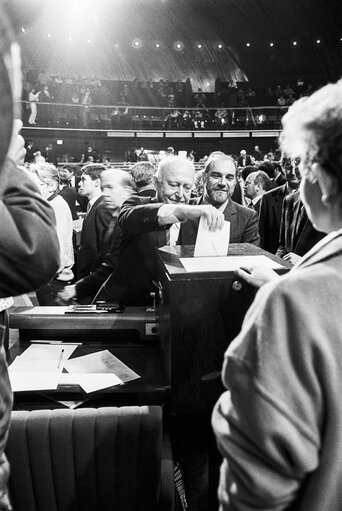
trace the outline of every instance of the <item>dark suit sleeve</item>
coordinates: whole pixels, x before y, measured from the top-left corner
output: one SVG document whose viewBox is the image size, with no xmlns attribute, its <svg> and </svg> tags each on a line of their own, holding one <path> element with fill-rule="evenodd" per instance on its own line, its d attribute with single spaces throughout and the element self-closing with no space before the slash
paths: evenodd
<svg viewBox="0 0 342 511">
<path fill-rule="evenodd" d="M 122 236 L 117 220 L 117 216 L 113 217 L 104 237 L 102 247 L 101 254 L 97 268 L 88 275 L 76 283 L 76 293 L 79 300 L 89 297 L 93 298 L 96 294 L 102 285 L 116 268 L 119 257 L 119 252 Z"/>
<path fill-rule="evenodd" d="M 0 217 L 1 221 L 0 260 L 0 297 L 14 296 L 31 291 L 47 283 L 57 271 L 59 266 L 59 246 L 56 231 L 54 213 L 49 203 L 45 201 L 28 175 L 23 171 L 17 168 L 13 162 L 7 160 L 1 170 L 0 179 Z"/>
<path fill-rule="evenodd" d="M 265 248 L 266 241 L 265 238 L 265 225 L 268 214 L 268 201 L 262 196 L 260 200 L 259 219 L 259 228 L 260 242 L 260 246 L 261 248 Z"/>
<path fill-rule="evenodd" d="M 279 239 L 279 245 L 276 254 L 277 256 L 282 258 L 287 254 L 286 243 L 285 234 L 286 236 L 285 230 L 286 232 L 286 205 L 287 201 L 285 197 L 282 208 L 281 221 Z"/>
<path fill-rule="evenodd" d="M 118 222 L 124 236 L 128 235 L 129 236 L 136 235 L 148 232 L 164 230 L 167 226 L 160 226 L 158 222 L 158 211 L 162 204 L 160 203 L 151 203 L 148 197 L 144 197 L 132 196 L 129 200 L 125 201 L 122 207 L 119 215 Z"/>
<path fill-rule="evenodd" d="M 250 243 L 259 246 L 260 242 L 260 238 L 258 230 L 258 215 L 255 211 L 251 212 L 253 213 L 247 221 L 247 222 L 244 229 L 241 240 L 241 243 Z"/>
</svg>

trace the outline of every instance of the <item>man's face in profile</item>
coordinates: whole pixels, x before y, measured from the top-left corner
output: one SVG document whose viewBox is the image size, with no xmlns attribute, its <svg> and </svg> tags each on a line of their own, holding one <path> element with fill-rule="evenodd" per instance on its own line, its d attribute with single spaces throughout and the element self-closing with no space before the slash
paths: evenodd
<svg viewBox="0 0 342 511">
<path fill-rule="evenodd" d="M 210 203 L 215 206 L 219 206 L 225 202 L 232 194 L 237 183 L 236 174 L 236 169 L 233 161 L 228 159 L 218 158 L 211 163 L 204 175 L 205 189 L 207 198 Z"/>
</svg>

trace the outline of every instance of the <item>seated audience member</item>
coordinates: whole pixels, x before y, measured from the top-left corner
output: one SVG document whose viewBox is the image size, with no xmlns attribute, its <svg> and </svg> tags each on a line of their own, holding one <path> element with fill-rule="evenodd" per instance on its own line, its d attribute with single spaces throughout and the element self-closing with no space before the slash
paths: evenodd
<svg viewBox="0 0 342 511">
<path fill-rule="evenodd" d="M 271 180 L 265 172 L 258 170 L 258 171 L 250 173 L 244 183 L 244 193 L 247 198 L 251 200 L 249 207 L 259 213 L 260 204 L 260 200 L 263 194 L 269 190 L 271 186 Z"/>
<path fill-rule="evenodd" d="M 190 199 L 195 173 L 193 164 L 187 159 L 176 156 L 165 157 L 159 164 L 154 180 L 157 192 L 156 198 L 134 195 L 123 204 L 118 220 L 122 231 L 122 239 L 118 264 L 110 277 L 101 288 L 94 300 L 116 301 L 128 305 L 141 305 L 150 303 L 150 292 L 155 290 L 153 282 L 156 278 L 155 257 L 155 248 L 176 244 L 181 221 L 186 223 L 192 218 L 206 217 L 209 229 L 223 228 L 223 215 L 217 209 L 210 205 L 192 206 L 187 204 Z"/>
<path fill-rule="evenodd" d="M 299 192 L 297 191 L 285 197 L 283 202 L 281 223 L 280 228 L 279 244 L 276 255 L 295 265 L 324 235 L 316 230 L 313 226 L 306 213 L 304 205 L 300 198 Z"/>
<path fill-rule="evenodd" d="M 130 173 L 135 183 L 136 189 L 137 189 L 136 193 L 141 196 L 149 196 L 154 197 L 156 193 L 156 190 L 153 182 L 153 178 L 156 172 L 156 169 L 152 163 L 148 162 L 137 162 L 131 167 Z"/>
<path fill-rule="evenodd" d="M 238 204 L 231 199 L 231 196 L 237 183 L 237 169 L 233 159 L 223 153 L 219 153 L 209 158 L 204 169 L 204 194 L 196 200 L 196 204 L 210 204 L 223 213 L 225 220 L 230 222 L 230 243 L 251 243 L 259 246 L 258 221 L 258 217 L 256 212 Z M 180 233 L 180 244 L 185 245 L 195 245 L 199 221 L 199 217 L 193 221 L 189 220 L 182 225 Z"/>
<path fill-rule="evenodd" d="M 279 245 L 279 240 L 281 220 L 283 201 L 285 196 L 298 190 L 300 182 L 300 175 L 298 165 L 300 161 L 284 158 L 282 164 L 286 178 L 286 183 L 267 192 L 261 197 L 259 212 L 259 223 L 260 247 L 274 254 L 275 254 Z"/>
<path fill-rule="evenodd" d="M 6 307 L 10 302 L 8 298 L 32 291 L 48 282 L 57 270 L 59 265 L 58 244 L 52 207 L 42 197 L 27 173 L 17 167 L 23 163 L 25 155 L 24 140 L 19 134 L 23 122 L 14 119 L 14 102 L 20 102 L 22 78 L 21 73 L 20 48 L 16 42 L 10 15 L 6 11 L 8 3 L 0 2 L 0 92 L 0 214 L 1 223 L 0 248 L 0 298 L 2 302 L 0 309 L 0 510 L 8 511 L 12 509 L 8 493 L 7 486 L 10 470 L 5 451 L 13 399 L 7 368 L 4 342 L 8 334 L 8 325 Z"/>
<path fill-rule="evenodd" d="M 256 267 L 238 270 L 238 275 L 257 288 L 273 275 L 272 281 L 261 288 L 246 316 L 240 333 L 227 350 L 223 370 L 223 381 L 228 390 L 220 398 L 215 408 L 212 419 L 219 449 L 224 457 L 219 488 L 219 498 L 222 510 L 242 510 L 249 509 L 330 511 L 340 509 L 342 498 L 342 471 L 341 456 L 342 434 L 342 337 L 341 322 L 342 300 L 341 288 L 342 284 L 342 82 L 323 87 L 308 98 L 302 98 L 291 106 L 283 118 L 281 141 L 285 154 L 293 158 L 301 157 L 300 170 L 302 177 L 300 193 L 307 214 L 315 229 L 329 234 L 309 251 L 289 273 L 281 277 Z"/>
<path fill-rule="evenodd" d="M 59 170 L 60 184 L 60 189 L 59 194 L 67 203 L 70 209 L 73 221 L 78 219 L 76 202 L 77 200 L 77 191 L 75 185 L 75 164 L 66 164 Z"/>
<path fill-rule="evenodd" d="M 260 149 L 258 145 L 257 144 L 254 148 L 252 155 L 254 158 L 256 162 L 261 162 L 263 159 L 263 154 Z"/>
<path fill-rule="evenodd" d="M 247 153 L 245 149 L 242 149 L 240 152 L 240 156 L 238 157 L 237 166 L 239 167 L 243 167 L 248 166 L 253 164 L 252 157 L 248 154 Z"/>
<path fill-rule="evenodd" d="M 103 236 L 97 259 L 97 266 L 93 268 L 90 274 L 78 280 L 75 284 L 65 287 L 59 296 L 61 300 L 67 302 L 74 298 L 79 302 L 84 303 L 89 303 L 94 297 L 102 285 L 114 270 L 117 264 L 121 239 L 121 231 L 118 225 L 117 220 L 120 209 L 124 201 L 128 199 L 135 191 L 135 186 L 131 176 L 128 172 L 115 169 L 109 169 L 101 172 L 100 178 L 101 182 L 101 189 L 104 196 L 104 200 L 108 208 L 112 213 L 112 217 L 107 229 Z"/>
<path fill-rule="evenodd" d="M 144 147 L 140 147 L 142 148 L 136 150 L 137 156 L 137 161 L 148 161 L 148 155 Z"/>
<path fill-rule="evenodd" d="M 101 184 L 100 175 L 107 168 L 103 165 L 99 164 L 87 164 L 82 169 L 82 173 L 79 185 L 79 195 L 87 197 L 88 201 L 87 212 L 83 222 L 81 234 L 80 245 L 76 258 L 77 268 L 77 278 L 79 279 L 87 276 L 98 267 L 102 244 L 105 235 L 112 218 L 112 212 L 108 207 L 101 189 Z"/>
<path fill-rule="evenodd" d="M 72 269 L 74 263 L 73 242 L 72 244 L 73 229 L 72 218 L 70 210 L 67 203 L 59 194 L 59 177 L 57 169 L 53 165 L 46 163 L 31 164 L 29 171 L 37 184 L 43 197 L 49 202 L 53 209 L 56 221 L 56 227 L 60 250 L 60 266 L 55 276 L 45 285 L 36 291 L 37 298 L 40 305 L 59 305 L 56 294 L 60 291 L 73 280 L 74 275 Z"/>
</svg>

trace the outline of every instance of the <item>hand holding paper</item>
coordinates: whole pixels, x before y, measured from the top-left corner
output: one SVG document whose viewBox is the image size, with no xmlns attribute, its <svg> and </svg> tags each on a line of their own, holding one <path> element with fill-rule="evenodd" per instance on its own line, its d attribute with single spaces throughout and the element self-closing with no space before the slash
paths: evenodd
<svg viewBox="0 0 342 511">
<path fill-rule="evenodd" d="M 221 229 L 213 231 L 209 229 L 206 218 L 205 216 L 201 216 L 198 229 L 194 253 L 194 257 L 205 256 L 226 256 L 228 252 L 230 231 L 230 222 L 224 221 Z"/>
</svg>

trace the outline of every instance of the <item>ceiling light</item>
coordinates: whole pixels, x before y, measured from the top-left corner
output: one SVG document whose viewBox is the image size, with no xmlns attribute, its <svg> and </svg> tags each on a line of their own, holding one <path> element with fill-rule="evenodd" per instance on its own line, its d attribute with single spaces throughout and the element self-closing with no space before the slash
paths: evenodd
<svg viewBox="0 0 342 511">
<path fill-rule="evenodd" d="M 249 42 L 245 44 L 247 45 L 245 46 L 250 47 L 250 43 Z"/>
<path fill-rule="evenodd" d="M 21 32 L 23 33 L 27 32 L 26 31 L 24 27 L 21 27 Z"/>
<path fill-rule="evenodd" d="M 317 44 L 320 44 L 321 42 L 320 38 L 319 40 L 318 38 L 316 41 Z"/>
<path fill-rule="evenodd" d="M 292 45 L 293 43 L 293 46 L 295 46 L 297 45 L 297 41 L 293 41 Z"/>
<path fill-rule="evenodd" d="M 269 44 L 270 47 L 273 47 L 274 45 L 273 41 L 272 43 L 271 41 Z"/>
<path fill-rule="evenodd" d="M 218 49 L 222 49 L 223 47 L 224 46 L 220 43 L 217 45 Z"/>
</svg>

